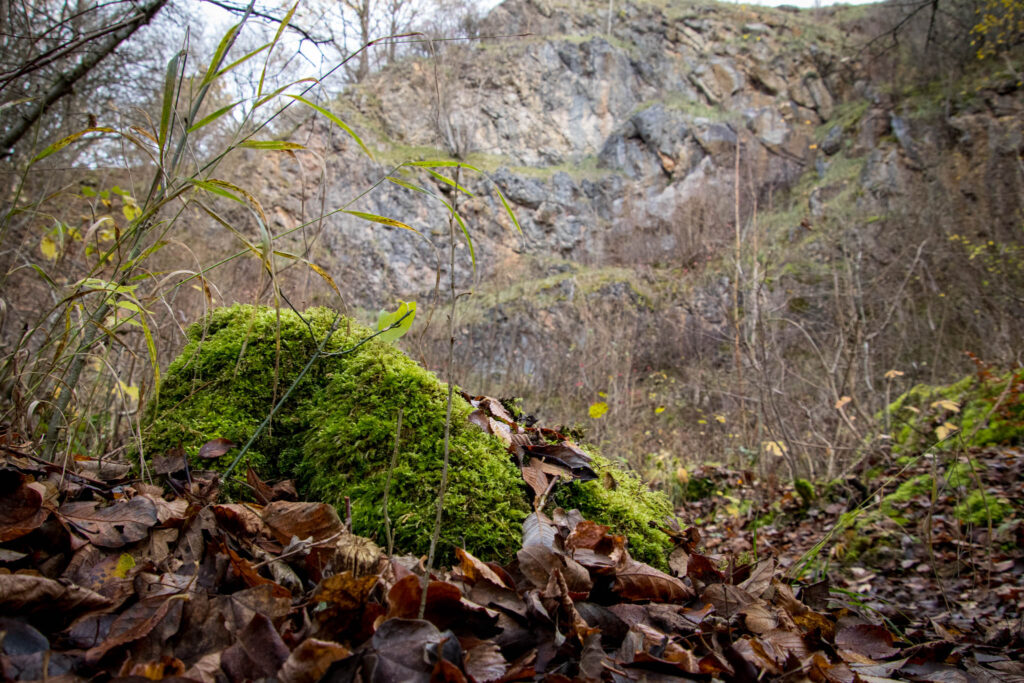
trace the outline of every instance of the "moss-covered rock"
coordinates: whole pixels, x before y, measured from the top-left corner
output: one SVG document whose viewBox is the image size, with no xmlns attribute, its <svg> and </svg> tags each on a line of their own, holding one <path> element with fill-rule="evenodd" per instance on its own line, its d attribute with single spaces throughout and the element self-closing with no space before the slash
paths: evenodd
<svg viewBox="0 0 1024 683">
<path fill-rule="evenodd" d="M 373 332 L 342 317 L 325 347 L 326 353 L 313 364 L 270 425 L 260 434 L 235 472 L 250 466 L 265 478 L 293 477 L 304 495 L 339 505 L 349 496 L 355 533 L 383 540 L 383 496 L 399 409 L 403 412 L 398 460 L 392 475 L 388 506 L 398 552 L 425 553 L 433 527 L 442 465 L 447 386 L 392 345 L 375 339 L 344 355 L 337 352 L 356 346 Z M 240 444 L 247 442 L 335 325 L 336 315 L 327 309 L 309 309 L 302 318 L 290 311 L 244 306 L 217 309 L 189 329 L 187 346 L 167 370 L 158 401 L 147 407 L 144 437 L 147 454 L 157 454 L 182 445 L 195 467 L 225 471 L 237 450 L 214 461 L 197 459 L 200 445 L 219 436 Z M 522 478 L 502 442 L 467 422 L 472 407 L 456 393 L 452 409 L 450 471 L 441 536 L 442 554 L 458 545 L 485 559 L 508 559 L 521 544 L 521 523 L 530 509 Z M 648 526 L 671 512 L 666 500 L 651 493 L 634 475 L 615 471 L 608 462 L 596 457 L 595 469 L 609 472 L 616 482 L 614 490 L 592 484 L 567 486 L 557 500 L 628 536 L 632 555 L 663 566 L 667 537 Z"/>
</svg>

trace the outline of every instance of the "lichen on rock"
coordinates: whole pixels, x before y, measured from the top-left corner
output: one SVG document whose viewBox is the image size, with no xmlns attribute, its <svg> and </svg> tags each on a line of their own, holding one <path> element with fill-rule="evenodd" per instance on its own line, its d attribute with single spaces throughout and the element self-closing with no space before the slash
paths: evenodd
<svg viewBox="0 0 1024 683">
<path fill-rule="evenodd" d="M 355 533 L 384 540 L 384 488 L 395 440 L 398 411 L 402 410 L 402 428 L 396 465 L 391 475 L 388 508 L 398 552 L 426 553 L 434 524 L 443 457 L 447 386 L 394 346 L 376 339 L 363 343 L 373 331 L 325 309 L 309 309 L 302 316 L 287 310 L 239 305 L 213 310 L 205 320 L 189 327 L 187 346 L 169 367 L 158 399 L 147 408 L 144 435 L 146 453 L 152 456 L 182 445 L 194 467 L 225 471 L 238 450 L 212 461 L 198 458 L 199 447 L 215 437 L 245 444 L 296 379 L 323 339 L 331 334 L 323 353 L 297 385 L 272 422 L 254 442 L 235 472 L 251 467 L 263 478 L 292 477 L 304 495 L 342 507 L 349 497 Z M 456 392 L 452 408 L 449 481 L 445 500 L 440 552 L 448 555 L 457 545 L 484 559 L 507 559 L 520 547 L 522 522 L 529 510 L 524 482 L 504 443 L 468 422 L 471 405 Z M 634 557 L 662 565 L 669 539 L 649 526 L 672 511 L 629 472 L 611 473 L 610 464 L 598 458 L 598 464 L 616 480 L 618 491 L 595 485 L 568 485 L 559 499 L 628 536 Z"/>
</svg>

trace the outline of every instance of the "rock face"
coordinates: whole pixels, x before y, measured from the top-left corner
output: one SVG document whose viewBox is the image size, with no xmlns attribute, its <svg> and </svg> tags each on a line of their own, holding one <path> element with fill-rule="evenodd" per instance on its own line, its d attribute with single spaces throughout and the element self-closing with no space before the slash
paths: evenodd
<svg viewBox="0 0 1024 683">
<path fill-rule="evenodd" d="M 836 66 L 842 60 L 824 44 L 816 57 L 807 52 L 810 23 L 797 15 L 774 12 L 737 12 L 691 6 L 670 13 L 646 4 L 624 4 L 608 25 L 602 2 L 589 6 L 551 4 L 532 0 L 508 0 L 490 13 L 480 30 L 482 35 L 532 34 L 447 51 L 438 70 L 427 61 L 399 62 L 342 96 L 337 108 L 381 154 L 381 166 L 367 162 L 347 139 L 320 142 L 335 165 L 325 204 L 338 207 L 376 179 L 389 162 L 442 157 L 457 153 L 489 173 L 513 203 L 526 240 L 510 233 L 495 194 L 481 178 L 460 177 L 478 196 L 460 206 L 469 215 L 482 276 L 525 262 L 533 275 L 545 275 L 531 261 L 548 253 L 576 263 L 611 265 L 664 262 L 680 258 L 680 252 L 705 251 L 727 236 L 737 142 L 743 175 L 757 180 L 744 194 L 760 196 L 791 184 L 813 161 L 814 128 L 830 117 L 845 85 Z M 428 289 L 433 283 L 431 247 L 409 235 L 382 237 L 378 229 L 345 220 L 324 236 L 327 248 L 335 255 L 357 255 L 351 286 L 359 300 L 376 303 Z M 391 186 L 378 189 L 360 202 L 360 208 L 447 235 L 445 210 L 422 197 Z M 697 243 L 687 239 L 676 226 L 699 205 L 723 226 Z M 284 162 L 277 169 L 256 169 L 268 193 L 280 196 L 282 187 L 299 185 L 299 168 Z M 639 250 L 622 250 L 621 243 L 653 230 L 663 234 Z M 295 197 L 281 197 L 282 214 L 297 223 L 301 212 Z M 431 180 L 428 189 L 445 193 L 449 188 Z M 459 267 L 468 275 L 469 259 L 460 259 Z M 716 202 L 707 197 L 721 194 L 728 201 Z"/>
</svg>

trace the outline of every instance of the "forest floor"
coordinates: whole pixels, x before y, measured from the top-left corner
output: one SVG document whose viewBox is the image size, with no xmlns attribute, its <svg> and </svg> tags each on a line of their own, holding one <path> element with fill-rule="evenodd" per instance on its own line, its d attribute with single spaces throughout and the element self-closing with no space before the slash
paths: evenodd
<svg viewBox="0 0 1024 683">
<path fill-rule="evenodd" d="M 486 563 L 460 551 L 452 567 L 433 572 L 421 619 L 422 558 L 385 556 L 371 541 L 350 535 L 333 507 L 296 500 L 288 483 L 270 487 L 250 473 L 249 482 L 261 503 L 219 503 L 216 478 L 180 467 L 173 456 L 153 462 L 160 485 L 139 483 L 125 466 L 82 458 L 76 474 L 38 459 L 29 445 L 7 442 L 0 453 L 0 657 L 5 680 L 134 680 L 431 681 L 603 680 L 1024 681 L 1022 614 L 1024 603 L 1024 529 L 1019 508 L 1001 509 L 998 524 L 960 522 L 976 489 L 990 512 L 1004 500 L 1021 501 L 1024 452 L 1007 447 L 970 453 L 970 481 L 944 480 L 927 457 L 876 468 L 871 487 L 852 481 L 808 497 L 721 467 L 704 466 L 690 476 L 711 482 L 706 496 L 681 507 L 689 524 L 669 531 L 677 542 L 666 573 L 630 558 L 624 539 L 570 511 L 531 515 L 524 527 L 523 549 L 503 563 Z"/>
</svg>

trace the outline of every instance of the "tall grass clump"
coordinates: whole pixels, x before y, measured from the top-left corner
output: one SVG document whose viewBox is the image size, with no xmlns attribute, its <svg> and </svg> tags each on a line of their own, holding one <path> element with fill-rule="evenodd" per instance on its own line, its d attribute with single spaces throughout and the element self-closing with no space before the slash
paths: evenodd
<svg viewBox="0 0 1024 683">
<path fill-rule="evenodd" d="M 50 144 L 40 144 L 22 160 L 0 216 L 2 254 L 0 420 L 18 439 L 35 442 L 39 455 L 52 462 L 73 463 L 72 455 L 111 455 L 121 450 L 146 456 L 139 406 L 160 402 L 161 369 L 183 344 L 186 321 L 205 317 L 212 305 L 249 296 L 278 310 L 292 309 L 296 293 L 283 275 L 290 267 L 301 266 L 344 309 L 343 294 L 325 266 L 313 261 L 310 231 L 322 229 L 325 218 L 339 214 L 423 236 L 403 221 L 352 209 L 354 202 L 383 185 L 421 193 L 439 201 L 458 224 L 475 267 L 476 257 L 466 223 L 451 204 L 417 183 L 417 173 L 445 181 L 459 191 L 464 189 L 435 169 L 459 165 L 449 160 L 403 162 L 379 173 L 369 186 L 352 188 L 352 198 L 338 206 L 322 206 L 315 217 L 278 230 L 257 191 L 245 181 L 229 180 L 230 159 L 239 155 L 288 155 L 293 161 L 308 157 L 325 170 L 323 154 L 281 134 L 282 129 L 303 130 L 296 111 L 325 121 L 353 141 L 358 154 L 375 163 L 371 150 L 345 121 L 323 104 L 324 82 L 372 42 L 340 62 L 320 78 L 293 78 L 274 73 L 283 35 L 298 5 L 287 13 L 271 39 L 246 53 L 241 47 L 252 7 L 225 33 L 209 59 L 198 69 L 188 43 L 168 61 L 152 112 L 136 109 L 133 122 L 117 126 L 96 122 Z M 211 258 L 192 226 L 197 221 L 211 226 L 236 247 Z M 276 334 L 275 378 L 271 393 L 275 401 L 290 391 L 279 375 L 283 354 L 279 330 Z M 245 291 L 223 289 L 217 281 L 230 264 L 246 283 Z M 226 76 L 248 71 L 253 90 L 245 94 Z"/>
</svg>

